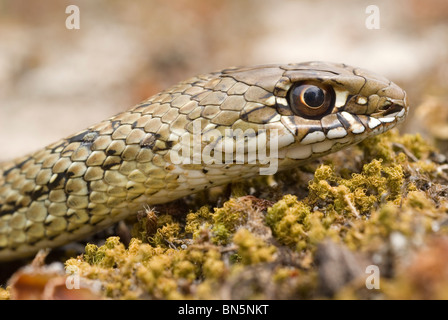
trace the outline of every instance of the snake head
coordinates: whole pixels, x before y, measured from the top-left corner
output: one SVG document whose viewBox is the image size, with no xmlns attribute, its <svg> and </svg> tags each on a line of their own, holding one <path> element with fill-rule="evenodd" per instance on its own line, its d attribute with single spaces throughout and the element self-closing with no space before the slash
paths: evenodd
<svg viewBox="0 0 448 320">
<path fill-rule="evenodd" d="M 324 62 L 307 62 L 305 63 L 268 66 L 231 70 L 227 72 L 235 79 L 266 91 L 265 95 L 258 94 L 257 100 L 251 97 L 252 104 L 246 105 L 241 112 L 241 118 L 248 122 L 263 124 L 267 128 L 279 130 L 279 159 L 306 160 L 339 150 L 348 145 L 356 144 L 368 137 L 384 132 L 404 120 L 408 111 L 405 91 L 389 80 L 377 74 L 363 69 L 351 67 L 347 65 Z"/>
</svg>

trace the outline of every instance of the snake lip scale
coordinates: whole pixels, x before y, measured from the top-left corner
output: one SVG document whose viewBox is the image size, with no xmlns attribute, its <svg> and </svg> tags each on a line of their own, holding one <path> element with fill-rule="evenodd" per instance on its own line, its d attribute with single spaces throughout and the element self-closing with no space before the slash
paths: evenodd
<svg viewBox="0 0 448 320">
<path fill-rule="evenodd" d="M 323 62 L 307 62 L 247 67 L 236 67 L 197 76 L 181 82 L 153 96 L 130 109 L 25 156 L 0 164 L 0 262 L 33 255 L 41 248 L 53 248 L 84 237 L 105 228 L 148 205 L 166 203 L 204 189 L 255 176 L 268 165 L 259 161 L 247 162 L 252 145 L 259 152 L 261 147 L 277 151 L 275 160 L 279 170 L 298 166 L 304 162 L 358 143 L 366 138 L 386 131 L 405 119 L 408 109 L 405 92 L 391 81 L 372 72 L 342 64 Z M 211 146 L 215 157 L 225 150 L 231 153 L 242 152 L 246 161 L 214 162 L 172 162 L 172 156 L 182 148 L 182 156 L 194 157 Z M 247 133 L 240 147 L 235 147 L 234 138 L 225 134 L 230 129 Z M 220 139 L 207 139 L 209 132 L 221 133 Z M 263 146 L 258 144 L 262 132 L 267 141 Z M 275 142 L 270 133 L 276 132 Z M 199 144 L 193 143 L 199 137 Z"/>
</svg>

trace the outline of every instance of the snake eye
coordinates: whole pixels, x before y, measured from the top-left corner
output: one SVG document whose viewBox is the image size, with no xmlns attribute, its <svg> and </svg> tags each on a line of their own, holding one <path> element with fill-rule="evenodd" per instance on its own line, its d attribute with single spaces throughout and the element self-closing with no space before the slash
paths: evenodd
<svg viewBox="0 0 448 320">
<path fill-rule="evenodd" d="M 314 118 L 319 117 L 330 112 L 334 101 L 334 92 L 330 86 L 309 84 L 300 83 L 291 88 L 289 95 L 289 103 L 293 112 L 300 116 L 308 118 Z"/>
</svg>

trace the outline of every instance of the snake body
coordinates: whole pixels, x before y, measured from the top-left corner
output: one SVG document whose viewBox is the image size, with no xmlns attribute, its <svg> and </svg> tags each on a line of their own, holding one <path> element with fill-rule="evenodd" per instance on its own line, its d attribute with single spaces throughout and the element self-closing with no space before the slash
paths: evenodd
<svg viewBox="0 0 448 320">
<path fill-rule="evenodd" d="M 261 147 L 257 142 L 261 135 L 269 137 L 263 146 L 270 150 L 277 149 L 276 159 L 279 170 L 296 166 L 311 159 L 336 151 L 391 128 L 404 119 L 408 110 L 405 92 L 392 82 L 371 72 L 341 64 L 321 62 L 233 68 L 194 77 L 165 90 L 130 109 L 28 155 L 0 165 L 0 262 L 32 255 L 42 248 L 52 248 L 86 236 L 105 228 L 148 205 L 165 203 L 207 188 L 254 176 L 268 164 L 246 159 L 242 162 L 228 157 L 226 162 L 188 161 L 207 148 L 213 147 L 213 158 L 224 151 L 248 153 L 255 144 L 255 150 Z M 231 145 L 235 137 L 229 136 L 226 128 L 251 133 L 244 136 L 244 146 L 239 148 Z M 186 145 L 182 161 L 173 161 L 174 152 Z M 210 131 L 215 133 L 215 138 L 204 139 Z M 276 145 L 270 133 L 276 131 Z M 223 136 L 216 138 L 217 131 Z"/>
</svg>

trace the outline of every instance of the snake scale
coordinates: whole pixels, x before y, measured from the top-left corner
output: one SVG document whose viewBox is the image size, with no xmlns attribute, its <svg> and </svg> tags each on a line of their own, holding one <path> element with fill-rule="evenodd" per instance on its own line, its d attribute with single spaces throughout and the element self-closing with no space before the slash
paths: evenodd
<svg viewBox="0 0 448 320">
<path fill-rule="evenodd" d="M 0 262 L 32 255 L 42 248 L 53 248 L 86 236 L 105 228 L 148 205 L 165 203 L 207 188 L 255 176 L 268 163 L 259 161 L 249 161 L 247 155 L 251 147 L 276 150 L 276 161 L 279 170 L 293 167 L 311 159 L 336 151 L 388 130 L 404 119 L 408 110 L 405 92 L 394 83 L 377 74 L 347 65 L 324 62 L 305 62 L 288 64 L 233 68 L 193 77 L 157 94 L 130 109 L 37 151 L 0 165 Z M 224 152 L 226 161 L 184 161 L 195 156 L 213 146 L 212 158 Z M 226 128 L 250 133 L 244 135 L 244 147 L 231 147 L 236 136 L 229 136 Z M 231 155 L 237 151 L 246 153 L 246 161 L 236 161 Z M 173 161 L 173 156 L 179 156 L 179 146 L 187 147 L 182 149 L 182 161 Z M 208 132 L 222 133 L 222 137 L 205 138 Z M 266 144 L 257 144 L 261 135 L 266 138 Z"/>
</svg>

